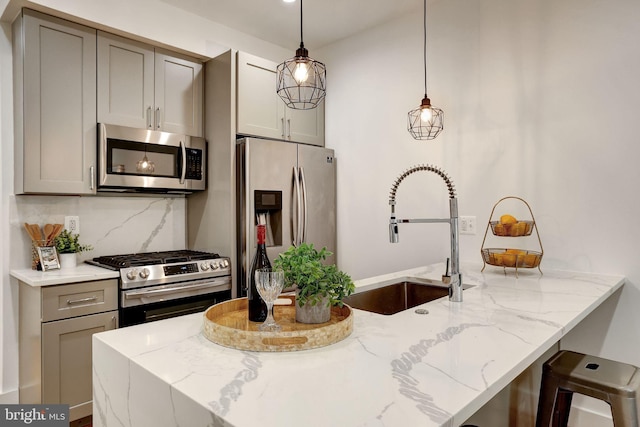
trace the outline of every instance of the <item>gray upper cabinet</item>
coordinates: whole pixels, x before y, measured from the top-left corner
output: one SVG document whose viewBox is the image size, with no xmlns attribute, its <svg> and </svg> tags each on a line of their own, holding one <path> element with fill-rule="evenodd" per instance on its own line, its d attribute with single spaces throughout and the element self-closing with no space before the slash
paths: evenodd
<svg viewBox="0 0 640 427">
<path fill-rule="evenodd" d="M 238 51 L 237 58 L 237 134 L 264 137 L 324 146 L 324 101 L 315 109 L 309 110 L 296 110 L 288 108 L 276 93 L 276 63 L 271 61 Z"/>
<path fill-rule="evenodd" d="M 203 136 L 203 71 L 202 63 L 196 60 L 111 34 L 99 31 L 97 50 L 98 74 L 98 105 L 97 110 L 98 122 L 179 133 L 196 136 Z"/>
<path fill-rule="evenodd" d="M 25 9 L 13 24 L 15 128 L 15 194 L 36 193 L 76 194 L 95 194 L 96 132 L 96 30 Z"/>
</svg>

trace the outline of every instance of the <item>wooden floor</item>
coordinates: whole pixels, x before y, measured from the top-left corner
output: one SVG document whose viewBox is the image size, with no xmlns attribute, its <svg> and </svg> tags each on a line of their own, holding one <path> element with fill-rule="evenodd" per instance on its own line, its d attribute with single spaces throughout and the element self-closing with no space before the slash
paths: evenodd
<svg viewBox="0 0 640 427">
<path fill-rule="evenodd" d="M 70 422 L 70 427 L 91 427 L 92 425 L 92 417 L 90 414 L 89 416 Z"/>
</svg>

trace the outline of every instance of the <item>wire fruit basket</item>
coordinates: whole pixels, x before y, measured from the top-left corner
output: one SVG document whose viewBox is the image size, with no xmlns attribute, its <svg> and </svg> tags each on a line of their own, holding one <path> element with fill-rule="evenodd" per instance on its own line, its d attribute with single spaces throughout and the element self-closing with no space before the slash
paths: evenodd
<svg viewBox="0 0 640 427">
<path fill-rule="evenodd" d="M 506 268 L 515 268 L 517 278 L 518 274 L 518 268 L 537 268 L 542 273 L 540 266 L 543 254 L 543 249 L 537 225 L 532 211 L 529 205 L 524 199 L 513 196 L 509 196 L 501 199 L 495 204 L 491 212 L 483 240 L 481 251 L 484 265 L 481 271 L 485 269 L 487 264 L 498 267 L 503 267 L 506 274 Z M 539 250 L 509 248 L 485 248 L 485 244 L 489 229 L 491 229 L 493 235 L 499 237 L 530 237 L 535 229 L 539 246 Z M 497 206 L 507 199 L 514 199 L 523 203 L 527 208 L 530 214 L 531 219 L 519 220 L 512 216 L 507 214 L 501 216 L 500 220 L 493 220 L 494 214 Z"/>
</svg>

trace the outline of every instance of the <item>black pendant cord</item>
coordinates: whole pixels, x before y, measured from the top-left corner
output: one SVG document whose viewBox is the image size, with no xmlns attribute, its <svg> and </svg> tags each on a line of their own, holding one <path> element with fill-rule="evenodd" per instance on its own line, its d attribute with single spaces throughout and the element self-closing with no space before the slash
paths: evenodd
<svg viewBox="0 0 640 427">
<path fill-rule="evenodd" d="M 303 37 L 303 9 L 302 0 L 300 0 L 300 36 L 301 40 L 300 45 L 301 48 L 304 48 Z"/>
<path fill-rule="evenodd" d="M 425 94 L 425 98 L 427 98 L 427 64 L 426 60 L 427 52 L 427 47 L 426 43 L 427 43 L 426 27 L 427 15 L 426 10 L 427 4 L 427 0 L 424 0 L 424 10 L 423 21 L 424 37 L 423 44 L 424 50 L 423 54 L 424 74 L 424 82 Z"/>
</svg>

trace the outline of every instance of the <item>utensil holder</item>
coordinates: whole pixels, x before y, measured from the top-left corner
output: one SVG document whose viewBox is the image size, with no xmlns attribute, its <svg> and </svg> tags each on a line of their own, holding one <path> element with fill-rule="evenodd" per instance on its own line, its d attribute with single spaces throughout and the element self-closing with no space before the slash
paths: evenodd
<svg viewBox="0 0 640 427">
<path fill-rule="evenodd" d="M 48 241 L 43 239 L 44 240 L 32 240 L 31 252 L 32 256 L 32 261 L 31 268 L 34 270 L 43 270 L 40 262 L 40 257 L 38 251 L 38 247 L 46 247 L 51 245 Z"/>
</svg>

